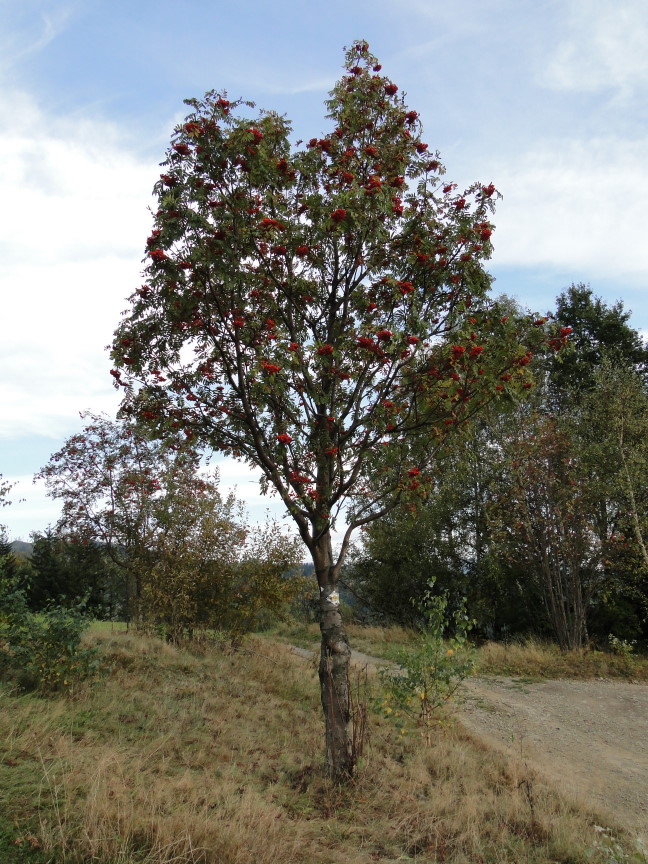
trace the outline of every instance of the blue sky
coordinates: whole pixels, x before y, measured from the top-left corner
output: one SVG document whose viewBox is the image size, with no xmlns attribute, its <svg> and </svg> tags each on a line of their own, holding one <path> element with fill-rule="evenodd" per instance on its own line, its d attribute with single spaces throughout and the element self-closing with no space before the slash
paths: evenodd
<svg viewBox="0 0 648 864">
<path fill-rule="evenodd" d="M 289 116 L 296 136 L 309 138 L 326 131 L 323 102 L 341 70 L 344 46 L 365 37 L 388 75 L 407 93 L 407 103 L 420 113 L 428 143 L 440 150 L 449 178 L 463 184 L 493 181 L 504 197 L 498 206 L 491 273 L 496 277 L 495 293 L 506 292 L 534 311 L 545 312 L 571 282 L 585 282 L 609 303 L 622 299 L 636 328 L 648 333 L 648 253 L 646 209 L 648 198 L 648 6 L 644 0 L 399 0 L 330 0 L 326 4 L 295 0 L 221 2 L 150 0 L 0 0 L 0 291 L 0 474 L 16 483 L 14 503 L 0 514 L 12 540 L 55 522 L 58 508 L 30 478 L 80 425 L 80 410 L 115 412 L 117 404 L 105 351 L 127 297 L 137 284 L 150 220 L 151 191 L 172 128 L 184 115 L 183 99 L 218 88 Z M 255 515 L 266 505 L 247 470 L 231 462 L 220 463 L 223 484 L 235 484 Z"/>
</svg>

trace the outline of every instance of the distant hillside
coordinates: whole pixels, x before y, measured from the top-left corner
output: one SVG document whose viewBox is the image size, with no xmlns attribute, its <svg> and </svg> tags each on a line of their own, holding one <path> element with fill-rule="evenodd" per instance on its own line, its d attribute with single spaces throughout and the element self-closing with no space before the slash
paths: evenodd
<svg viewBox="0 0 648 864">
<path fill-rule="evenodd" d="M 29 558 L 32 556 L 33 548 L 33 543 L 26 542 L 19 540 L 11 541 L 10 545 L 12 550 L 16 556 Z"/>
</svg>

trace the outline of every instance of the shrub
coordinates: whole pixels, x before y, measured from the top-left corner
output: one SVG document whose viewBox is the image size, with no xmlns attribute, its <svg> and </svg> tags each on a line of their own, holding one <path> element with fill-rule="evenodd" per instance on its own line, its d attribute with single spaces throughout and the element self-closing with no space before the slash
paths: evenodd
<svg viewBox="0 0 648 864">
<path fill-rule="evenodd" d="M 96 648 L 81 647 L 81 636 L 90 623 L 82 601 L 69 609 L 52 603 L 42 613 L 36 614 L 29 611 L 25 592 L 13 579 L 0 579 L 0 659 L 2 663 L 2 677 L 12 681 L 22 690 L 36 690 L 44 694 L 70 690 L 94 674 L 98 667 L 98 653 Z"/>
<path fill-rule="evenodd" d="M 474 663 L 474 651 L 468 642 L 468 635 L 474 624 L 467 616 L 464 601 L 452 614 L 448 614 L 448 594 L 433 595 L 434 580 L 431 580 L 421 599 L 412 602 L 423 620 L 414 648 L 394 651 L 394 659 L 398 665 L 397 669 L 384 669 L 379 673 L 388 690 L 388 695 L 383 704 L 386 713 L 391 714 L 402 712 L 414 718 L 427 735 L 430 727 L 437 718 L 439 709 L 454 696 L 462 680 L 471 673 Z M 454 633 L 444 640 L 444 632 L 450 627 Z"/>
</svg>

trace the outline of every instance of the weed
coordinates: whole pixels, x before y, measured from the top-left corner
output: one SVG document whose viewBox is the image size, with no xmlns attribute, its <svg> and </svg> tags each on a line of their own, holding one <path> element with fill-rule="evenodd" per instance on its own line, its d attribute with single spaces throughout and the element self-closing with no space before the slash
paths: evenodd
<svg viewBox="0 0 648 864">
<path fill-rule="evenodd" d="M 597 855 L 604 864 L 646 864 L 648 860 L 648 853 L 641 839 L 637 838 L 630 848 L 618 839 L 610 829 L 596 824 L 594 830 L 598 836 L 590 851 L 591 856 Z"/>
<path fill-rule="evenodd" d="M 68 608 L 53 604 L 40 614 L 29 612 L 25 592 L 8 579 L 0 579 L 0 658 L 3 662 L 3 675 L 23 690 L 37 690 L 44 695 L 60 691 L 70 691 L 96 673 L 98 669 L 98 659 L 96 650 L 81 645 L 81 636 L 91 622 L 85 613 L 84 602 Z"/>
</svg>

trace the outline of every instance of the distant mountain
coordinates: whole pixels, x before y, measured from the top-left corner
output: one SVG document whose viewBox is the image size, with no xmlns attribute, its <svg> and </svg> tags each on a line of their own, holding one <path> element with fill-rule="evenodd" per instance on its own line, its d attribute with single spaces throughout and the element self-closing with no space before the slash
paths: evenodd
<svg viewBox="0 0 648 864">
<path fill-rule="evenodd" d="M 33 548 L 33 544 L 19 540 L 10 542 L 10 546 L 14 554 L 19 557 L 29 558 L 32 556 Z"/>
</svg>

